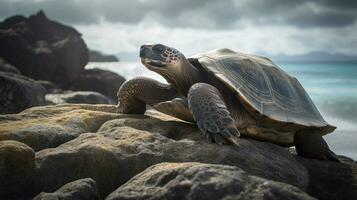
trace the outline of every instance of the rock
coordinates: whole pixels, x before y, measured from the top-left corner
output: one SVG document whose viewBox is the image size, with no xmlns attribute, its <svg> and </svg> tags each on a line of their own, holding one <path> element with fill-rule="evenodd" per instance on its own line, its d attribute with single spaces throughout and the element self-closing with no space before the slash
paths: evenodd
<svg viewBox="0 0 357 200">
<path fill-rule="evenodd" d="M 121 115 L 120 119 L 111 120 L 103 124 L 97 133 L 85 133 L 74 139 L 55 148 L 41 150 L 36 153 L 36 170 L 38 187 L 43 191 L 50 191 L 72 180 L 89 177 L 94 179 L 98 185 L 99 196 L 105 196 L 137 174 L 152 165 L 163 162 L 197 162 L 237 166 L 251 174 L 271 180 L 279 181 L 297 186 L 303 189 L 307 186 L 308 177 L 306 169 L 294 159 L 286 149 L 273 144 L 242 138 L 238 146 L 208 144 L 200 134 L 196 126 L 187 123 L 176 121 L 170 121 L 174 118 L 167 117 L 156 112 L 148 113 L 154 117 L 139 115 Z"/>
<path fill-rule="evenodd" d="M 32 182 L 33 175 L 35 171 L 35 154 L 33 150 L 25 144 L 16 141 L 8 140 L 0 141 L 0 199 L 13 199 L 15 196 L 18 197 L 22 195 L 25 195 L 27 190 L 31 189 L 29 186 Z"/>
<path fill-rule="evenodd" d="M 84 70 L 80 77 L 76 79 L 68 89 L 76 91 L 93 91 L 98 92 L 110 98 L 115 101 L 117 101 L 117 97 L 116 95 L 119 88 L 125 80 L 123 77 L 113 72 L 107 71 L 108 70 L 96 69 L 86 69 L 88 70 Z"/>
<path fill-rule="evenodd" d="M 139 200 L 149 199 L 153 200 L 166 199 L 204 199 L 208 200 L 233 199 L 240 199 L 244 200 L 259 199 L 263 200 L 272 199 L 302 199 L 300 200 L 314 199 L 298 188 L 290 185 L 264 179 L 250 175 L 237 167 L 223 165 L 195 163 L 190 162 L 186 163 L 163 163 L 152 166 L 134 177 L 109 195 L 106 200 L 130 200 L 134 199 Z"/>
<path fill-rule="evenodd" d="M 115 104 L 112 100 L 105 96 L 97 92 L 85 91 L 79 91 L 75 92 L 70 92 L 59 94 L 47 94 L 46 96 L 46 100 L 53 103 L 54 104 L 73 103 L 77 103 L 96 104 Z"/>
<path fill-rule="evenodd" d="M 116 56 L 112 55 L 105 55 L 98 51 L 90 50 L 89 53 L 89 61 L 92 62 L 119 62 L 119 60 Z"/>
<path fill-rule="evenodd" d="M 41 84 L 46 90 L 46 94 L 52 93 L 53 94 L 61 93 L 62 91 L 62 89 L 61 89 L 55 84 L 49 81 L 43 80 L 38 80 L 37 83 Z"/>
<path fill-rule="evenodd" d="M 108 120 L 117 118 L 119 115 L 115 113 L 115 106 L 99 105 L 86 105 L 77 104 L 75 105 L 62 105 L 54 106 L 34 107 L 26 110 L 18 114 L 6 115 L 0 115 L 0 140 L 14 140 L 22 142 L 28 145 L 36 151 L 38 151 L 42 149 L 55 147 L 61 144 L 73 139 L 83 133 L 88 132 L 95 132 L 102 124 Z"/>
<path fill-rule="evenodd" d="M 0 113 L 16 113 L 33 106 L 41 105 L 45 105 L 45 89 L 39 84 L 35 81 L 19 74 L 10 73 L 6 72 L 0 72 L 0 105 L 1 105 L 0 109 Z"/>
<path fill-rule="evenodd" d="M 0 72 L 8 72 L 17 74 L 21 74 L 21 73 L 18 69 L 11 65 L 7 63 L 4 59 L 0 57 Z"/>
<path fill-rule="evenodd" d="M 87 178 L 85 179 L 81 179 L 67 184 L 58 189 L 57 191 L 52 193 L 48 193 L 42 192 L 36 196 L 33 200 L 46 200 L 55 199 L 76 200 L 98 200 L 99 198 L 97 191 L 97 187 L 95 182 L 93 179 Z"/>
<path fill-rule="evenodd" d="M 242 137 L 237 146 L 227 145 L 208 144 L 194 124 L 186 123 L 161 113 L 147 110 L 146 115 L 127 115 L 115 113 L 116 107 L 112 105 L 66 104 L 49 106 L 34 107 L 17 114 L 0 115 L 0 141 L 9 139 L 21 141 L 36 150 L 34 171 L 22 176 L 25 180 L 33 174 L 31 182 L 31 187 L 21 188 L 21 184 L 14 184 L 8 191 L 14 191 L 28 199 L 41 192 L 52 192 L 70 182 L 85 178 L 91 178 L 97 183 L 99 196 L 103 198 L 118 188 L 123 189 L 119 194 L 131 195 L 128 191 L 128 184 L 133 185 L 132 181 L 144 180 L 142 185 L 138 184 L 138 189 L 145 187 L 149 188 L 145 194 L 154 194 L 150 191 L 158 189 L 159 183 L 166 180 L 173 185 L 167 184 L 162 186 L 163 195 L 170 194 L 186 182 L 180 182 L 180 176 L 173 176 L 165 174 L 175 174 L 177 170 L 170 171 L 156 172 L 152 166 L 164 162 L 178 163 L 199 162 L 199 166 L 208 170 L 202 170 L 203 178 L 209 174 L 216 178 L 201 180 L 202 184 L 195 186 L 196 177 L 187 183 L 192 195 L 199 195 L 200 187 L 205 187 L 200 197 L 210 192 L 209 187 L 222 187 L 225 194 L 230 192 L 231 183 L 239 183 L 243 192 L 224 197 L 228 199 L 249 198 L 288 199 L 311 198 L 305 195 L 301 190 L 321 199 L 331 199 L 338 198 L 355 199 L 356 184 L 356 163 L 350 159 L 344 158 L 341 163 L 325 162 L 302 158 L 290 153 L 288 149 L 272 144 Z M 218 173 L 217 167 L 211 165 L 228 165 L 235 168 L 230 172 Z M 186 172 L 183 166 L 177 174 L 182 173 L 184 177 L 198 165 L 191 163 L 192 167 L 188 167 Z M 148 177 L 141 175 L 135 176 L 145 170 L 144 175 L 152 171 L 153 177 Z M 16 173 L 10 172 L 9 179 L 17 180 Z M 254 196 L 256 191 L 263 192 L 265 196 Z M 43 197 L 62 194 L 62 191 L 55 194 L 42 194 Z M 260 177 L 266 184 L 262 184 L 254 175 Z M 223 194 L 220 188 L 213 195 Z M 223 171 L 229 168 L 219 166 Z M 132 194 L 139 195 L 134 189 Z M 197 177 L 201 174 L 194 171 Z M 256 185 L 256 190 L 250 190 Z M 231 173 L 238 173 L 237 177 Z M 158 181 L 153 181 L 156 176 Z M 185 193 L 188 197 L 191 193 Z"/>
<path fill-rule="evenodd" d="M 357 199 L 357 163 L 345 158 L 340 158 L 341 163 L 321 161 L 319 160 L 303 158 L 303 157 L 296 156 L 297 160 L 307 168 L 309 173 L 309 184 L 307 190 L 309 194 L 319 199 L 329 200 L 342 199 Z"/>
<path fill-rule="evenodd" d="M 70 82 L 77 78 L 84 68 L 88 61 L 88 50 L 79 32 L 72 28 L 51 20 L 47 18 L 43 11 L 41 11 L 27 18 L 22 16 L 15 16 L 4 20 L 0 25 L 0 57 L 2 57 L 21 71 L 23 75 L 30 77 L 37 80 L 48 80 L 62 87 L 68 86 Z"/>
</svg>

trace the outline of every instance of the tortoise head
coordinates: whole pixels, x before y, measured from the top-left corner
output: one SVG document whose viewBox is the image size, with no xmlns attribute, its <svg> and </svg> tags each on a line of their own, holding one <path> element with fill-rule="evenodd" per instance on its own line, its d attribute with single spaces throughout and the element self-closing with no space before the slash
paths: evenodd
<svg viewBox="0 0 357 200">
<path fill-rule="evenodd" d="M 186 94 L 191 85 L 198 80 L 200 75 L 194 66 L 190 64 L 190 63 L 182 53 L 174 48 L 170 47 L 160 44 L 148 45 L 142 45 L 140 51 L 141 62 L 150 70 L 158 73 L 166 79 L 168 83 L 172 84 L 181 94 Z"/>
<path fill-rule="evenodd" d="M 156 72 L 160 74 L 166 76 L 163 74 L 169 74 L 177 71 L 177 72 L 181 71 L 182 64 L 186 59 L 182 53 L 175 49 L 161 44 L 149 44 L 147 45 L 142 45 L 140 49 L 140 55 L 141 61 L 148 69 Z"/>
</svg>

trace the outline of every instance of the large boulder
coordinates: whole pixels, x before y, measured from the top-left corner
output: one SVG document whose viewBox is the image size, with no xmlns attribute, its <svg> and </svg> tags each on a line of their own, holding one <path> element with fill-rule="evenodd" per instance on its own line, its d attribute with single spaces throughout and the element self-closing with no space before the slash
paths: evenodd
<svg viewBox="0 0 357 200">
<path fill-rule="evenodd" d="M 31 188 L 33 175 L 35 171 L 35 154 L 33 150 L 25 144 L 16 141 L 7 140 L 3 141 L 0 141 L 0 199 L 17 199 L 13 197 L 26 196 L 26 192 L 28 192 L 33 188 Z"/>
<path fill-rule="evenodd" d="M 21 71 L 23 75 L 30 77 L 37 80 L 47 80 L 55 83 L 61 87 L 65 87 L 79 75 L 88 61 L 88 50 L 82 38 L 80 33 L 73 28 L 48 19 L 44 13 L 41 11 L 29 17 L 18 16 L 14 16 L 4 20 L 0 25 L 0 57 L 2 57 Z"/>
<path fill-rule="evenodd" d="M 34 107 L 26 110 L 18 114 L 6 115 L 0 115 L 0 140 L 14 140 L 22 142 L 30 146 L 36 151 L 38 151 L 42 149 L 55 147 L 77 137 L 81 134 L 87 132 L 96 132 L 102 124 L 107 121 L 118 117 L 119 115 L 115 113 L 115 106 L 97 105 L 85 105 L 77 104 L 75 105 L 60 105 L 56 106 Z"/>
<path fill-rule="evenodd" d="M 0 72 L 0 113 L 16 113 L 33 106 L 41 105 L 45 105 L 45 90 L 40 84 L 33 80 L 19 74 L 4 72 Z"/>
<path fill-rule="evenodd" d="M 75 92 L 67 92 L 59 94 L 47 94 L 46 96 L 46 100 L 54 104 L 74 103 L 87 104 L 114 104 L 114 101 L 113 101 L 107 97 L 97 92 L 87 91 L 77 91 Z"/>
<path fill-rule="evenodd" d="M 37 80 L 37 83 L 41 84 L 45 89 L 46 90 L 46 94 L 50 94 L 48 93 L 55 94 L 61 93 L 64 91 L 61 89 L 55 84 L 49 81 L 43 80 Z"/>
<path fill-rule="evenodd" d="M 61 200 L 59 199 L 68 200 L 98 200 L 99 198 L 97 191 L 97 187 L 95 182 L 94 180 L 89 178 L 84 178 L 86 179 L 82 179 L 68 183 L 63 186 L 56 191 L 52 193 L 48 193 L 42 192 L 36 196 L 33 200 L 49 200 L 53 199 L 54 200 L 56 199 Z"/>
<path fill-rule="evenodd" d="M 89 53 L 89 61 L 92 62 L 119 62 L 119 60 L 116 56 L 112 55 L 106 55 L 98 51 L 92 50 L 90 50 Z"/>
<path fill-rule="evenodd" d="M 117 101 L 117 97 L 116 95 L 119 88 L 125 80 L 123 77 L 113 72 L 105 70 L 99 69 L 87 69 L 83 71 L 83 72 L 71 85 L 68 89 L 76 91 L 93 91 L 101 93 L 115 101 Z"/>
<path fill-rule="evenodd" d="M 311 200 L 316 198 L 311 197 L 300 189 L 290 185 L 268 180 L 258 177 L 250 175 L 237 167 L 213 164 L 192 163 L 163 163 L 152 166 L 134 177 L 109 195 L 105 200 L 144 200 L 149 199 L 153 200 L 168 199 L 194 199 L 217 200 L 239 199 L 240 200 L 270 200 L 283 199 L 306 200 Z"/>
<path fill-rule="evenodd" d="M 10 64 L 6 62 L 3 58 L 0 57 L 0 72 L 8 72 L 17 74 L 21 74 L 21 72 L 16 68 Z"/>
<path fill-rule="evenodd" d="M 105 196 L 137 174 L 152 165 L 163 162 L 197 162 L 237 166 L 251 174 L 265 178 L 290 184 L 303 189 L 308 185 L 308 175 L 306 169 L 294 159 L 292 155 L 285 149 L 273 144 L 242 138 L 238 146 L 210 144 L 206 142 L 195 125 L 178 121 L 157 112 L 148 112 L 153 117 L 140 115 L 122 115 L 116 119 L 105 122 L 96 133 L 85 133 L 70 141 L 55 148 L 41 150 L 36 153 L 36 182 L 39 191 L 51 191 L 70 181 L 88 177 L 94 179 L 98 185 L 98 190 L 101 196 Z"/>
<path fill-rule="evenodd" d="M 329 162 L 305 158 L 296 156 L 297 160 L 307 168 L 309 173 L 309 184 L 307 190 L 309 194 L 319 199 L 327 200 L 344 199 L 357 199 L 357 163 L 348 159 L 347 161 L 342 157 L 338 158 L 342 161 L 341 163 L 333 162 Z"/>
</svg>

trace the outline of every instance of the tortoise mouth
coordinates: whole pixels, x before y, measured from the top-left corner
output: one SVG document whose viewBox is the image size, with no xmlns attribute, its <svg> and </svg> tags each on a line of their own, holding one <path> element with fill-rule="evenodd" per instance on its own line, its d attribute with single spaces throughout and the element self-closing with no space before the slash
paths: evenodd
<svg viewBox="0 0 357 200">
<path fill-rule="evenodd" d="M 166 63 L 160 60 L 151 59 L 147 58 L 141 58 L 141 62 L 145 65 L 147 65 L 155 67 L 165 67 L 167 66 Z"/>
</svg>

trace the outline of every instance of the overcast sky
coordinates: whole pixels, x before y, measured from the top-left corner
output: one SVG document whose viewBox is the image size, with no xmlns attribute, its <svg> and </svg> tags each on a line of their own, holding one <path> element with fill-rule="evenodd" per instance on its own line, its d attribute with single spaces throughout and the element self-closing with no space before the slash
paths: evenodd
<svg viewBox="0 0 357 200">
<path fill-rule="evenodd" d="M 290 55 L 307 53 L 313 51 L 323 51 L 357 55 L 357 0 L 319 0 L 313 1 L 295 0 L 176 0 L 60 0 L 0 0 L 0 19 L 16 14 L 28 15 L 43 9 L 49 17 L 58 21 L 75 26 L 82 34 L 90 48 L 97 49 L 107 53 L 112 53 L 124 56 L 137 52 L 140 45 L 148 42 L 161 43 L 173 46 L 189 55 L 202 51 L 222 47 L 226 47 L 245 52 L 264 52 L 272 54 L 278 54 L 282 53 Z"/>
</svg>

